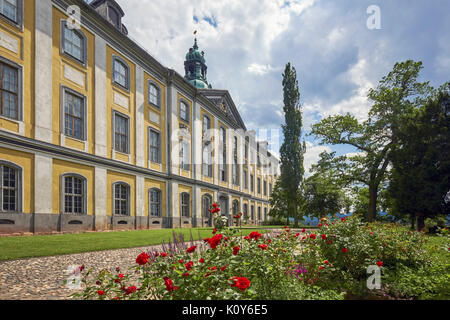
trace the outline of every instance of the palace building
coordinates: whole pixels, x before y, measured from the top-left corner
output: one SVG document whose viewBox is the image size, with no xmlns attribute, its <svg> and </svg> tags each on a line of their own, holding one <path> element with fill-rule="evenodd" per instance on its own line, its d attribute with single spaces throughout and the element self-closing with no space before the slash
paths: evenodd
<svg viewBox="0 0 450 320">
<path fill-rule="evenodd" d="M 213 202 L 221 203 L 222 213 L 230 217 L 242 211 L 245 223 L 257 225 L 269 219 L 269 196 L 279 173 L 279 160 L 268 151 L 268 143 L 256 140 L 256 131 L 248 131 L 228 91 L 214 88 L 208 81 L 205 53 L 200 50 L 196 39 L 186 55 L 184 76 L 164 66 L 131 38 L 121 20 L 125 14 L 115 0 L 94 0 L 89 4 L 81 0 L 0 0 L 0 233 L 39 233 L 212 226 L 208 210 Z"/>
</svg>

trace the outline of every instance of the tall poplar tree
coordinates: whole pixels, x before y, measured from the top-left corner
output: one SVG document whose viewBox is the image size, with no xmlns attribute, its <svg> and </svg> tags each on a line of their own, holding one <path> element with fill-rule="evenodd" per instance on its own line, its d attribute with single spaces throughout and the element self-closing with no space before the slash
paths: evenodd
<svg viewBox="0 0 450 320">
<path fill-rule="evenodd" d="M 300 103 L 300 94 L 296 72 L 289 62 L 286 66 L 283 76 L 284 105 L 285 123 L 282 127 L 284 137 L 284 141 L 280 149 L 281 164 L 280 187 L 283 189 L 286 199 L 288 214 L 288 218 L 291 217 L 295 219 L 295 227 L 298 227 L 299 217 L 298 209 L 300 200 L 298 195 L 300 186 L 303 179 L 304 171 L 303 163 L 305 150 L 305 144 L 301 142 L 302 128 L 302 115 Z"/>
</svg>

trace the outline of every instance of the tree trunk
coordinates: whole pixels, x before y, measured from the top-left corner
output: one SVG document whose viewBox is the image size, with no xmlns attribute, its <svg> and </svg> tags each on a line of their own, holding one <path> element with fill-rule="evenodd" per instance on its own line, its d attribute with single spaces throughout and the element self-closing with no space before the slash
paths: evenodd
<svg viewBox="0 0 450 320">
<path fill-rule="evenodd" d="M 298 217 L 297 206 L 295 202 L 294 203 L 294 222 L 295 220 L 294 227 L 297 228 L 298 228 L 299 224 L 297 223 L 299 223 L 298 219 L 299 221 Z"/>
<path fill-rule="evenodd" d="M 372 222 L 375 220 L 377 212 L 376 213 L 377 204 L 377 200 L 378 186 L 369 185 L 369 207 L 368 211 L 367 220 L 368 222 Z"/>
<path fill-rule="evenodd" d="M 423 214 L 421 213 L 416 213 L 416 219 L 417 231 L 424 231 L 425 227 L 425 223 L 424 222 L 425 218 Z"/>
<path fill-rule="evenodd" d="M 411 230 L 415 230 L 415 218 L 412 214 L 410 218 L 411 224 Z"/>
</svg>

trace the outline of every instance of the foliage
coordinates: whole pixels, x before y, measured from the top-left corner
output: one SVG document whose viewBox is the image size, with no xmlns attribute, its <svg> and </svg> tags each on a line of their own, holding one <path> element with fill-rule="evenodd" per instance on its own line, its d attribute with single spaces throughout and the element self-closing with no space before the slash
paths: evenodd
<svg viewBox="0 0 450 320">
<path fill-rule="evenodd" d="M 369 190 L 369 205 L 366 217 L 368 221 L 373 221 L 376 216 L 376 208 L 380 184 L 385 181 L 390 161 L 390 155 L 392 150 L 398 147 L 398 134 L 399 126 L 410 113 L 424 102 L 433 92 L 433 88 L 429 86 L 428 82 L 421 83 L 417 81 L 423 63 L 409 60 L 404 62 L 395 64 L 393 70 L 379 82 L 377 88 L 369 90 L 368 98 L 373 104 L 370 110 L 368 120 L 361 122 L 354 116 L 350 114 L 330 116 L 313 125 L 311 133 L 321 139 L 321 144 L 345 144 L 355 147 L 358 151 L 357 155 L 340 157 L 334 162 L 330 162 L 337 174 L 340 174 L 342 179 L 354 184 L 367 186 Z"/>
<path fill-rule="evenodd" d="M 424 219 L 441 214 L 446 215 L 450 214 L 450 199 L 445 200 L 446 196 L 450 191 L 450 83 L 440 89 L 438 94 L 430 99 L 413 113 L 399 125 L 398 133 L 399 147 L 392 152 L 392 158 L 393 168 L 388 192 L 390 199 L 392 210 L 397 216 L 408 216 L 413 219 L 417 217 L 419 230 L 424 227 Z"/>
<path fill-rule="evenodd" d="M 293 217 L 297 226 L 299 218 L 298 211 L 298 197 L 300 185 L 303 178 L 304 170 L 303 163 L 305 150 L 306 148 L 305 143 L 300 141 L 302 133 L 302 112 L 299 104 L 300 96 L 296 71 L 289 62 L 286 66 L 283 76 L 284 105 L 285 123 L 282 127 L 284 137 L 284 141 L 280 149 L 280 157 L 281 162 L 280 167 L 281 171 L 280 180 L 280 186 L 283 191 L 283 195 L 287 206 L 287 211 L 288 217 Z"/>
<path fill-rule="evenodd" d="M 422 233 L 412 232 L 406 228 L 400 226 L 375 223 L 366 224 L 356 217 L 351 217 L 347 219 L 332 221 L 323 218 L 320 229 L 312 235 L 304 237 L 304 249 L 301 256 L 301 263 L 306 269 L 311 271 L 305 274 L 304 281 L 312 282 L 323 288 L 338 288 L 342 290 L 359 296 L 370 294 L 365 283 L 368 276 L 367 267 L 380 264 L 383 274 L 402 268 L 408 268 L 412 270 L 417 270 L 422 267 L 429 266 L 430 262 L 423 247 L 426 239 Z"/>
<path fill-rule="evenodd" d="M 204 240 L 202 244 L 172 251 L 143 253 L 137 257 L 136 265 L 126 273 L 119 270 L 115 272 L 104 270 L 94 275 L 92 269 L 83 272 L 84 291 L 74 295 L 75 298 L 90 299 L 157 299 L 180 300 L 199 299 L 203 300 L 218 299 L 224 300 L 267 299 L 335 299 L 344 297 L 340 293 L 330 289 L 325 291 L 302 284 L 291 273 L 294 263 L 294 253 L 299 241 L 289 229 L 285 228 L 283 233 L 269 238 L 255 231 L 245 238 L 239 236 L 240 228 L 221 227 L 213 231 L 213 237 Z M 220 219 L 218 213 L 214 219 Z"/>
</svg>

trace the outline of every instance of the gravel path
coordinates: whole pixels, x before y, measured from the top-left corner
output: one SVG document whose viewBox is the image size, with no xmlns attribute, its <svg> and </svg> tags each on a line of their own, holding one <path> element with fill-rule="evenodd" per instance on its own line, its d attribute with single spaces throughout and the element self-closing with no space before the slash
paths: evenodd
<svg viewBox="0 0 450 320">
<path fill-rule="evenodd" d="M 68 279 L 73 272 L 72 268 L 84 265 L 88 269 L 92 267 L 99 270 L 104 269 L 108 269 L 113 271 L 117 266 L 124 270 L 135 264 L 136 257 L 141 253 L 160 249 L 160 246 L 150 247 L 145 247 L 84 253 L 50 257 L 33 258 L 29 259 L 0 262 L 0 300 L 62 300 L 69 299 L 69 295 L 75 292 L 64 285 L 64 281 Z"/>
</svg>

